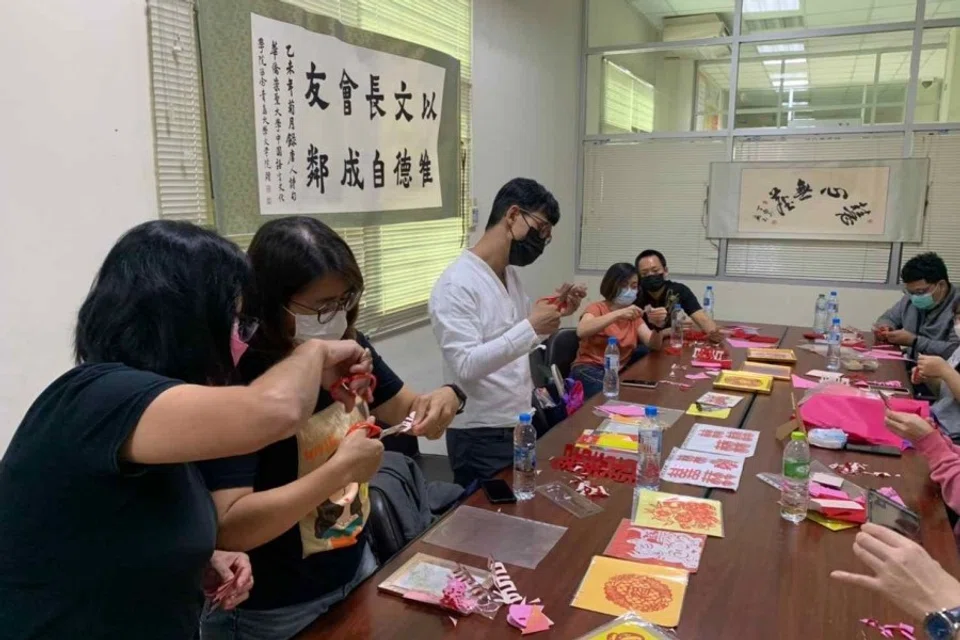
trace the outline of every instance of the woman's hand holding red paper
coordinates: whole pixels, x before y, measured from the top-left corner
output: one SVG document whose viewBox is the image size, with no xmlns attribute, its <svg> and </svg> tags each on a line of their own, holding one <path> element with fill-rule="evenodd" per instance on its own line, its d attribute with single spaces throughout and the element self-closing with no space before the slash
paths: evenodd
<svg viewBox="0 0 960 640">
<path fill-rule="evenodd" d="M 213 607 L 220 607 L 225 610 L 231 610 L 247 599 L 253 586 L 253 576 L 250 560 L 246 553 L 215 550 L 204 572 L 202 579 L 202 586 L 205 597 L 209 599 Z"/>
</svg>

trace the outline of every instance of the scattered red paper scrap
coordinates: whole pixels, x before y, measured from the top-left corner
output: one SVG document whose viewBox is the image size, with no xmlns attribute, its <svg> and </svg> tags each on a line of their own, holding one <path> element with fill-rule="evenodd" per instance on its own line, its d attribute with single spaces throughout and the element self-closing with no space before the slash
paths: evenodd
<svg viewBox="0 0 960 640">
<path fill-rule="evenodd" d="M 882 625 L 874 619 L 866 618 L 859 621 L 867 626 L 878 630 L 884 638 L 895 638 L 895 631 L 903 638 L 910 640 L 915 640 L 915 631 L 914 626 L 904 623 Z"/>
</svg>

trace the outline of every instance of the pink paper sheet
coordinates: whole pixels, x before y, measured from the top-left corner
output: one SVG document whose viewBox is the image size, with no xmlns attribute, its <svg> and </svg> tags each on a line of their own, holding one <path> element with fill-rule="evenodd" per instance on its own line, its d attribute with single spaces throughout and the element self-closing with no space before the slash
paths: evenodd
<svg viewBox="0 0 960 640">
<path fill-rule="evenodd" d="M 816 387 L 819 383 L 812 381 L 800 377 L 796 375 L 792 375 L 792 383 L 794 388 L 801 389 L 808 389 Z"/>
<path fill-rule="evenodd" d="M 697 373 L 693 374 L 686 374 L 684 378 L 691 380 L 703 380 L 708 379 L 711 377 L 704 373 Z"/>
<path fill-rule="evenodd" d="M 730 338 L 726 338 L 727 342 L 729 343 L 731 347 L 738 348 L 755 348 L 761 345 L 765 347 L 769 345 L 762 343 L 757 343 L 747 340 L 738 339 Z"/>
<path fill-rule="evenodd" d="M 636 405 L 631 405 L 604 405 L 596 407 L 597 410 L 603 413 L 610 415 L 614 414 L 629 417 L 641 417 L 645 415 L 645 407 Z"/>
<path fill-rule="evenodd" d="M 800 416 L 808 426 L 828 428 L 832 427 L 841 429 L 850 436 L 851 441 L 894 446 L 903 449 L 903 441 L 884 427 L 884 403 L 878 398 L 835 393 L 844 391 L 841 385 L 835 385 L 832 394 L 828 388 L 827 392 L 815 394 L 805 400 L 800 406 Z M 888 401 L 894 410 L 917 414 L 925 418 L 930 415 L 930 407 L 928 402 L 904 398 L 891 397 Z"/>
<path fill-rule="evenodd" d="M 695 367 L 708 368 L 721 369 L 721 363 L 692 360 L 690 364 Z"/>
<path fill-rule="evenodd" d="M 811 497 L 817 498 L 850 500 L 850 496 L 844 491 L 827 487 L 815 482 L 811 481 L 809 483 L 809 493 Z"/>
<path fill-rule="evenodd" d="M 891 351 L 879 349 L 874 349 L 861 354 L 862 356 L 873 357 L 878 359 L 895 360 L 899 360 L 903 361 L 909 359 L 898 351 Z"/>
</svg>

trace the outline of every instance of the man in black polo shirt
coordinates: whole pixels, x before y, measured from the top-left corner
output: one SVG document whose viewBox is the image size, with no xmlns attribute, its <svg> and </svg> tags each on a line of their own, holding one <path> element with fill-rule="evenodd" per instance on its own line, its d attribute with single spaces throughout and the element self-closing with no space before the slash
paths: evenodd
<svg viewBox="0 0 960 640">
<path fill-rule="evenodd" d="M 670 281 L 665 258 L 661 252 L 649 248 L 641 252 L 634 261 L 640 280 L 640 289 L 634 305 L 645 310 L 645 318 L 648 324 L 657 329 L 665 329 L 671 327 L 671 320 L 668 303 L 679 304 L 683 310 L 713 342 L 721 342 L 723 337 L 714 321 L 702 308 L 697 298 L 687 286 L 681 283 Z"/>
</svg>

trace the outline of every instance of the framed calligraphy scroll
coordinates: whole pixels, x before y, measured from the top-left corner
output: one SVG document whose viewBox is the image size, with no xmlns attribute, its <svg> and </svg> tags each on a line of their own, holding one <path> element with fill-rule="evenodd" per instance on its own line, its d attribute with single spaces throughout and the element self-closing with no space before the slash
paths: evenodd
<svg viewBox="0 0 960 640">
<path fill-rule="evenodd" d="M 217 229 L 230 238 L 252 234 L 270 215 L 320 215 L 325 222 L 339 227 L 432 220 L 459 215 L 459 62 L 451 56 L 418 45 L 346 26 L 335 20 L 277 0 L 199 0 L 198 15 L 203 81 Z"/>
<path fill-rule="evenodd" d="M 746 239 L 846 240 L 888 242 L 916 242 L 921 240 L 929 164 L 927 158 L 864 161 L 712 163 L 708 212 L 708 237 Z"/>
</svg>

